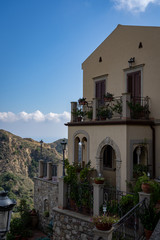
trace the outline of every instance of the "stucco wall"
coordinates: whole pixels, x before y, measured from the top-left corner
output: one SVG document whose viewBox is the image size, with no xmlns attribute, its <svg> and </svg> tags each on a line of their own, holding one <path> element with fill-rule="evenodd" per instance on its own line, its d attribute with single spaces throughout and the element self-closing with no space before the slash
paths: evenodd
<svg viewBox="0 0 160 240">
<path fill-rule="evenodd" d="M 135 57 L 135 63 L 133 66 L 145 65 L 142 68 L 142 96 L 149 96 L 151 99 L 151 116 L 156 118 L 160 118 L 159 99 L 160 75 L 159 61 L 160 49 L 159 43 L 160 41 L 160 27 L 147 27 L 125 26 L 119 25 L 90 56 L 86 60 L 82 65 L 83 71 L 83 96 L 90 100 L 95 96 L 94 83 L 94 78 L 99 77 L 104 75 L 108 75 L 106 83 L 106 91 L 112 92 L 115 96 L 119 96 L 126 91 L 126 80 L 124 68 L 129 71 L 128 61 L 131 57 Z M 142 42 L 143 47 L 139 49 L 139 43 Z M 99 57 L 102 57 L 102 62 L 99 62 Z"/>
<path fill-rule="evenodd" d="M 117 146 L 120 152 L 120 158 L 121 162 L 120 169 L 120 190 L 126 190 L 126 180 L 131 180 L 133 176 L 132 174 L 133 168 L 133 149 L 136 144 L 146 144 L 148 151 L 148 164 L 153 165 L 152 158 L 152 131 L 150 126 L 140 125 L 142 126 L 134 125 L 96 125 L 94 126 L 69 126 L 69 138 L 68 142 L 69 146 L 69 159 L 70 163 L 74 162 L 74 137 L 79 135 L 82 132 L 88 136 L 89 160 L 91 160 L 91 165 L 97 170 L 97 152 L 100 146 L 102 141 L 107 138 L 112 139 Z M 104 176 L 107 174 L 106 178 L 111 185 L 114 181 L 113 177 L 115 176 L 113 171 L 105 171 Z M 160 155 L 156 154 L 157 163 L 156 164 L 156 176 L 158 176 L 160 168 L 158 157 Z M 156 146 L 157 152 L 160 151 L 158 147 L 158 141 L 160 141 L 160 126 L 159 129 L 159 135 L 157 130 L 156 140 L 157 142 Z"/>
<path fill-rule="evenodd" d="M 155 168 L 156 172 L 156 176 L 159 177 L 160 177 L 160 126 L 156 126 L 155 129 L 155 133 L 156 147 L 155 145 L 156 153 L 156 166 Z"/>
<path fill-rule="evenodd" d="M 74 137 L 82 131 L 84 133 L 88 133 L 85 135 L 89 137 L 87 138 L 88 142 L 89 154 L 89 159 L 91 162 L 91 166 L 97 169 L 97 159 L 96 159 L 98 148 L 102 141 L 108 137 L 113 140 L 113 141 L 117 146 L 120 152 L 120 160 L 122 161 L 120 170 L 121 172 L 121 177 L 123 178 L 121 181 L 121 189 L 126 189 L 125 182 L 127 176 L 126 175 L 126 145 L 127 147 L 126 138 L 126 126 L 124 125 L 107 125 L 103 126 L 99 125 L 97 126 L 79 126 L 77 127 L 73 126 L 69 126 L 68 136 L 68 140 L 69 158 L 70 163 L 74 162 Z"/>
<path fill-rule="evenodd" d="M 38 213 L 39 219 L 39 228 L 43 230 L 44 231 L 46 231 L 46 228 L 50 222 L 53 218 L 53 208 L 58 205 L 58 183 L 53 183 L 52 181 L 48 181 L 40 178 L 34 178 L 34 207 Z M 47 198 L 48 202 L 49 217 L 45 217 L 44 214 L 45 209 L 44 202 Z"/>
</svg>

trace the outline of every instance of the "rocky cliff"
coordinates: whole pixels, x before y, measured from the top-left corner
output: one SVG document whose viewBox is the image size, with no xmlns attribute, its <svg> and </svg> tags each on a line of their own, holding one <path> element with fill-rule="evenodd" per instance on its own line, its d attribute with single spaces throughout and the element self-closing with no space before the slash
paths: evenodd
<svg viewBox="0 0 160 240">
<path fill-rule="evenodd" d="M 8 191 L 9 191 L 10 197 L 19 199 L 23 197 L 28 199 L 28 201 L 32 203 L 33 197 L 33 177 L 37 176 L 38 170 L 38 161 L 41 159 L 48 161 L 56 162 L 62 158 L 62 152 L 60 144 L 61 140 L 55 142 L 50 144 L 42 143 L 42 149 L 40 143 L 29 138 L 22 138 L 0 129 L 0 187 Z"/>
</svg>

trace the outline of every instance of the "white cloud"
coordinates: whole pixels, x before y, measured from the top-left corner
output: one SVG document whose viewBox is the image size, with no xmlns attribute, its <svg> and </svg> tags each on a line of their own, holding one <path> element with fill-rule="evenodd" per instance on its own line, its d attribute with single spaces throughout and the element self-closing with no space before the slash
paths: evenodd
<svg viewBox="0 0 160 240">
<path fill-rule="evenodd" d="M 123 9 L 125 9 L 129 11 L 136 12 L 144 12 L 149 4 L 152 3 L 156 4 L 160 4 L 160 0 L 113 0 L 114 4 L 115 2 L 115 7 L 120 10 Z"/>
<path fill-rule="evenodd" d="M 23 121 L 27 122 L 30 121 L 39 122 L 52 121 L 56 122 L 67 121 L 65 122 L 70 121 L 70 113 L 65 111 L 61 114 L 53 113 L 51 112 L 45 115 L 40 111 L 38 110 L 32 113 L 27 113 L 23 111 L 17 114 L 10 112 L 0 112 L 0 121 L 5 122 L 10 122 Z"/>
<path fill-rule="evenodd" d="M 0 120 L 4 122 L 13 122 L 17 120 L 18 119 L 16 115 L 17 114 L 15 114 L 11 112 L 0 112 Z"/>
</svg>

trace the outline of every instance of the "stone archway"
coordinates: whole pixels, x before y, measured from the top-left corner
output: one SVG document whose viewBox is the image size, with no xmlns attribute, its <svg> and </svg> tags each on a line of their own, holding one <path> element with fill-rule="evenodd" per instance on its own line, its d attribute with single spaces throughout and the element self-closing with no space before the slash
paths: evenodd
<svg viewBox="0 0 160 240">
<path fill-rule="evenodd" d="M 121 188 L 121 157 L 119 148 L 115 142 L 109 137 L 106 137 L 99 145 L 97 150 L 96 157 L 96 168 L 99 174 L 100 172 L 101 174 L 102 168 L 102 150 L 106 145 L 110 145 L 113 149 L 115 152 L 116 169 L 116 186 L 117 190 L 120 190 Z"/>
</svg>

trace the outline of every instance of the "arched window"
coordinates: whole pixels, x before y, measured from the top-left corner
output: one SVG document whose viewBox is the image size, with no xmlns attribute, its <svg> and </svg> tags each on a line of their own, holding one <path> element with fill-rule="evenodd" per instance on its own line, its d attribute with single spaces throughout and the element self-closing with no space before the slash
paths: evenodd
<svg viewBox="0 0 160 240">
<path fill-rule="evenodd" d="M 78 147 L 78 163 L 81 163 L 82 161 L 82 144 L 83 143 L 79 142 Z"/>
<path fill-rule="evenodd" d="M 77 165 L 79 162 L 79 157 L 80 159 L 79 152 L 79 145 L 80 141 L 79 137 L 76 137 L 75 139 L 74 146 L 74 150 L 75 156 L 74 161 Z"/>
<path fill-rule="evenodd" d="M 105 146 L 103 154 L 103 168 L 113 168 L 114 151 L 112 147 L 110 145 L 106 145 L 108 146 Z"/>
</svg>

